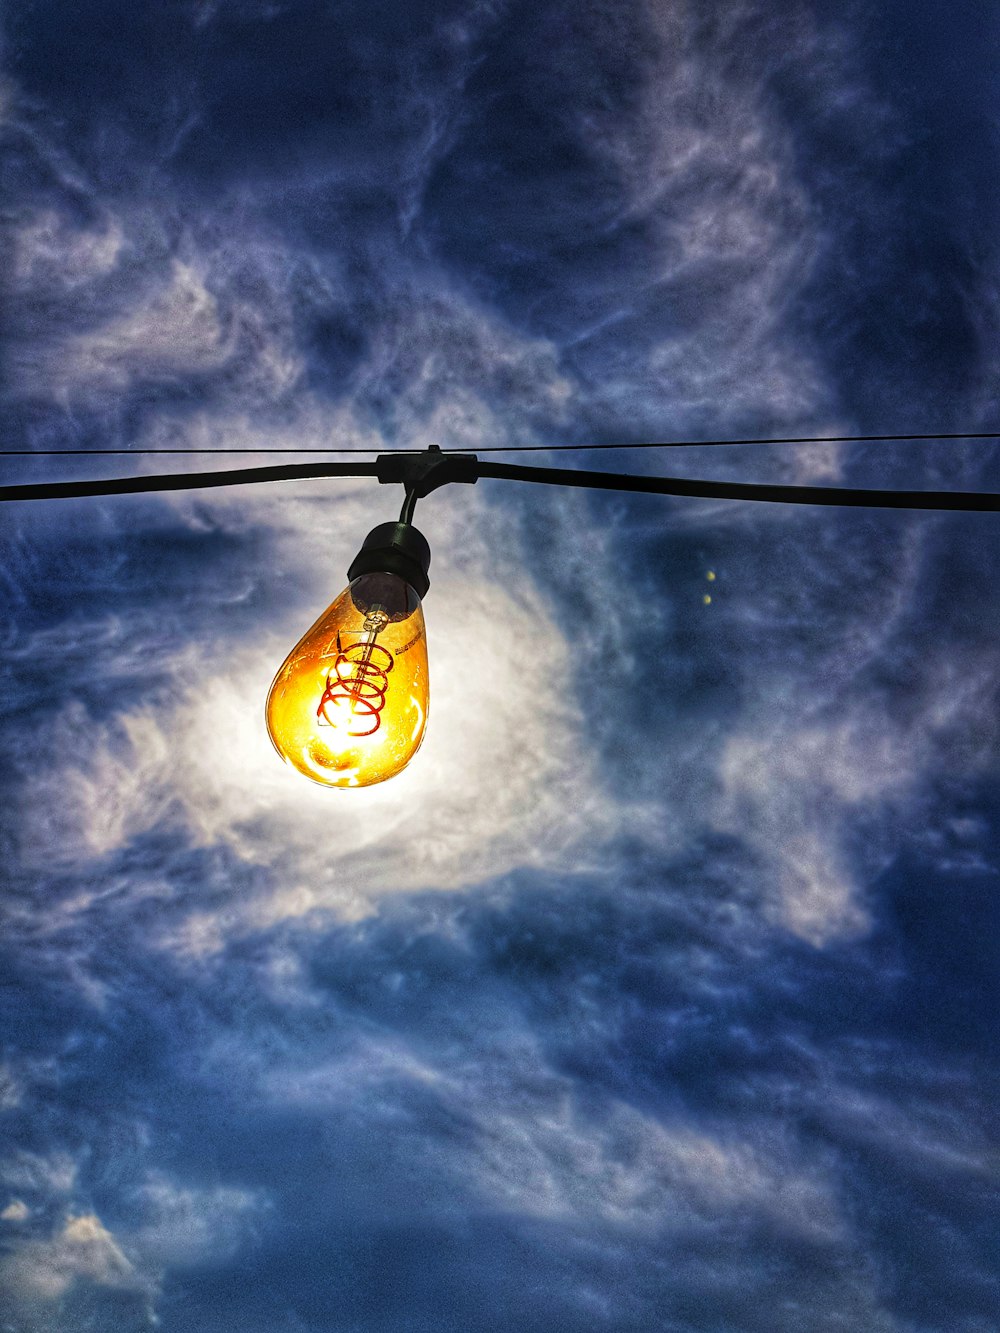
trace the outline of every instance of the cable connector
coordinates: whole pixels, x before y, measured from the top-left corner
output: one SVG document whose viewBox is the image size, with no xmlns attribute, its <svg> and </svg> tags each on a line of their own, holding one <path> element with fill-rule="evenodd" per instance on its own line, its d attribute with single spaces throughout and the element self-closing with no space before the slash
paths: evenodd
<svg viewBox="0 0 1000 1333">
<path fill-rule="evenodd" d="M 378 455 L 376 462 L 376 474 L 380 484 L 401 484 L 416 498 L 424 498 L 439 487 L 453 482 L 475 484 L 479 478 L 479 460 L 475 454 L 444 454 L 439 447 L 431 445 L 426 451 L 408 452 L 401 451 Z"/>
</svg>

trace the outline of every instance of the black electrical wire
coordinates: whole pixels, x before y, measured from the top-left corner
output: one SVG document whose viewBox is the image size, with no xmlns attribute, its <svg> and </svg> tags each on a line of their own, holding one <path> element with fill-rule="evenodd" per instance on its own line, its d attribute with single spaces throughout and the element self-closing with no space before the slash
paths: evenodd
<svg viewBox="0 0 1000 1333">
<path fill-rule="evenodd" d="M 17 484 L 0 487 L 0 501 L 90 497 L 210 488 L 288 480 L 359 476 L 376 477 L 378 464 L 373 461 L 365 463 L 326 463 L 277 465 L 245 469 L 232 469 L 214 472 L 164 474 L 110 479 Z"/>
<path fill-rule="evenodd" d="M 532 452 L 572 452 L 759 445 L 971 440 L 1000 440 L 1000 432 L 959 432 L 955 433 L 882 434 L 865 435 L 761 438 L 757 437 L 702 440 L 680 440 L 644 442 L 615 442 L 603 444 L 543 444 L 487 447 L 476 449 L 477 454 Z M 0 449 L 0 456 L 37 457 L 103 455 L 193 455 L 214 454 L 261 455 L 322 453 L 374 455 L 385 452 L 384 448 L 321 446 L 285 447 L 225 448 L 130 448 Z M 442 453 L 465 453 L 465 448 L 443 448 Z"/>
<path fill-rule="evenodd" d="M 1000 511 L 1000 493 L 908 491 L 786 485 L 643 476 L 478 461 L 474 456 L 448 460 L 449 480 L 470 482 L 481 478 L 707 499 L 726 499 L 829 506 L 975 512 Z M 357 476 L 380 476 L 380 463 L 376 462 L 292 464 L 204 473 L 184 473 L 112 479 L 19 484 L 0 487 L 0 501 L 74 498 L 188 490 L 270 482 Z M 381 456 L 389 463 L 398 463 L 399 453 Z"/>
<path fill-rule="evenodd" d="M 908 491 L 803 486 L 638 476 L 556 468 L 525 468 L 520 465 L 487 462 L 479 465 L 479 477 L 695 498 L 761 501 L 775 503 L 853 507 L 951 511 L 1000 511 L 1000 493 Z"/>
</svg>

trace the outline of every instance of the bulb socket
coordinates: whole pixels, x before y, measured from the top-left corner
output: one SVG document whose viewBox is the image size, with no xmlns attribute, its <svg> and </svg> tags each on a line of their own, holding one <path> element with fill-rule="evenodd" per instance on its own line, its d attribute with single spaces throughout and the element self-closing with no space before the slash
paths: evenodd
<svg viewBox="0 0 1000 1333">
<path fill-rule="evenodd" d="M 349 567 L 347 579 L 351 582 L 365 574 L 378 573 L 394 574 L 405 580 L 423 600 L 429 588 L 428 573 L 431 555 L 429 544 L 421 533 L 410 524 L 389 522 L 379 525 L 368 534 L 361 549 Z"/>
</svg>

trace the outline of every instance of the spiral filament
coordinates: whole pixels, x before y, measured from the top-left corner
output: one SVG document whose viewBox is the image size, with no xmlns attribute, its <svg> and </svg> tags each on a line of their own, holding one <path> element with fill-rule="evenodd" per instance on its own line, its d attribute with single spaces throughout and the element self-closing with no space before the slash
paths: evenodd
<svg viewBox="0 0 1000 1333">
<path fill-rule="evenodd" d="M 392 653 L 374 641 L 378 633 L 388 622 L 388 616 L 382 611 L 371 611 L 363 624 L 369 637 L 345 648 L 339 630 L 337 634 L 337 655 L 332 670 L 328 673 L 324 690 L 317 709 L 319 724 L 345 729 L 348 736 L 359 738 L 372 735 L 379 729 L 388 687 L 388 675 L 395 665 Z"/>
</svg>

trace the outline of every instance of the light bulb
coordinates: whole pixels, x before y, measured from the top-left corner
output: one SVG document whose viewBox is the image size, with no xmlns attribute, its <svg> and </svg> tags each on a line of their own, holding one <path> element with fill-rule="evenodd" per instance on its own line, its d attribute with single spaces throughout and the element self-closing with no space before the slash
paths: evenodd
<svg viewBox="0 0 1000 1333">
<path fill-rule="evenodd" d="M 401 771 L 417 751 L 424 734 L 429 707 L 426 635 L 420 595 L 426 592 L 430 551 L 421 535 L 408 524 L 383 524 L 370 534 L 349 572 L 350 583 L 291 651 L 275 677 L 268 696 L 266 714 L 268 732 L 277 751 L 285 761 L 314 782 L 342 789 L 379 783 Z"/>
</svg>

